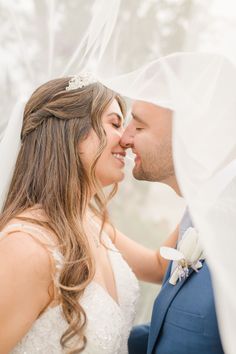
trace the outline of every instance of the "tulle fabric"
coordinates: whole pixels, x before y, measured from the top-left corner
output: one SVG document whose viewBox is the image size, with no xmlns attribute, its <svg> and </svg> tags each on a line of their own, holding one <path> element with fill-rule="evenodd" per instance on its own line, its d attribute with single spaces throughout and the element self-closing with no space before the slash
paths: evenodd
<svg viewBox="0 0 236 354">
<path fill-rule="evenodd" d="M 236 103 L 235 95 L 236 89 L 236 67 L 232 62 L 223 56 L 217 54 L 201 53 L 176 53 L 153 62 L 135 72 L 105 82 L 106 84 L 131 98 L 150 102 L 171 109 L 173 113 L 173 148 L 175 168 L 180 188 L 189 208 L 195 226 L 199 231 L 199 235 L 212 273 L 220 331 L 226 353 L 234 354 L 236 346 L 235 332 L 236 324 L 236 307 L 234 298 L 236 293 L 235 264 L 235 258 L 236 240 L 235 236 L 236 224 Z"/>
<path fill-rule="evenodd" d="M 175 167 L 180 187 L 189 207 L 194 223 L 199 230 L 200 236 L 212 274 L 221 334 L 226 353 L 234 354 L 236 346 L 236 308 L 234 297 L 236 292 L 235 263 L 236 236 L 236 166 L 236 103 L 235 94 L 236 77 L 235 68 L 236 58 L 235 35 L 235 2 L 231 0 L 220 1 L 214 0 L 207 2 L 208 18 L 205 26 L 199 27 L 198 21 L 193 21 L 187 32 L 185 49 L 195 51 L 191 53 L 184 52 L 162 57 L 132 72 L 130 64 L 125 72 L 119 65 L 121 53 L 129 57 L 135 42 L 130 38 L 128 50 L 123 48 L 124 37 L 119 38 L 119 0 L 111 0 L 109 6 L 103 1 L 105 12 L 100 10 L 101 1 L 93 1 L 93 19 L 85 25 L 86 30 L 68 63 L 62 66 L 57 76 L 78 72 L 87 68 L 95 72 L 100 81 L 129 98 L 147 101 L 173 110 L 173 143 Z M 9 147 L 3 141 L 11 142 L 11 148 L 16 152 L 19 145 L 19 129 L 5 130 L 0 123 L 2 140 L 0 150 L 5 162 L 1 159 L 0 172 L 0 195 L 2 206 L 17 154 L 9 157 Z M 53 62 L 53 30 L 57 29 L 50 20 L 49 68 L 58 67 L 58 61 Z M 50 1 L 50 18 L 56 10 L 55 1 Z M 45 81 L 52 76 L 49 69 L 49 75 L 41 75 Z M 203 0 L 194 1 L 195 5 L 207 3 Z M 144 61 L 149 62 L 150 57 L 148 51 Z M 154 26 L 151 35 L 157 30 Z M 200 34 L 196 37 L 196 28 Z M 22 117 L 19 113 L 19 124 Z M 128 7 L 130 2 L 125 2 Z"/>
</svg>

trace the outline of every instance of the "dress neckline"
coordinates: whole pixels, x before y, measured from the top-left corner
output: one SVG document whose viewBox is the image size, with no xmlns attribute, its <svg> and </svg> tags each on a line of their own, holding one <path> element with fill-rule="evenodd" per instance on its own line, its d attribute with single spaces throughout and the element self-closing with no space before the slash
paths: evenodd
<svg viewBox="0 0 236 354">
<path fill-rule="evenodd" d="M 110 298 L 115 305 L 120 309 L 120 304 L 119 288 L 117 279 L 116 270 L 112 261 L 112 256 L 116 250 L 110 239 L 109 235 L 107 235 L 104 231 L 104 235 L 109 244 L 113 246 L 112 249 L 108 248 L 106 252 L 107 252 L 109 260 L 110 267 L 113 275 L 113 280 L 115 289 L 116 299 L 114 298 L 106 288 L 95 280 L 92 280 L 89 284 L 94 283 L 97 287 L 101 288 L 108 298 Z"/>
<path fill-rule="evenodd" d="M 107 294 L 118 307 L 120 307 L 119 299 L 119 295 L 117 279 L 116 271 L 114 265 L 112 261 L 112 256 L 110 256 L 116 252 L 120 253 L 115 246 L 110 237 L 108 233 L 103 229 L 102 232 L 101 237 L 102 235 L 102 240 L 105 241 L 104 245 L 106 249 L 107 256 L 109 263 L 109 267 L 111 271 L 113 280 L 114 292 L 115 296 L 114 298 L 110 292 L 109 292 L 107 288 L 106 288 L 95 280 L 91 280 L 95 283 L 100 287 L 101 287 L 103 291 Z M 97 229 L 99 233 L 100 230 L 100 226 L 98 222 L 90 214 L 89 216 L 89 220 Z"/>
</svg>

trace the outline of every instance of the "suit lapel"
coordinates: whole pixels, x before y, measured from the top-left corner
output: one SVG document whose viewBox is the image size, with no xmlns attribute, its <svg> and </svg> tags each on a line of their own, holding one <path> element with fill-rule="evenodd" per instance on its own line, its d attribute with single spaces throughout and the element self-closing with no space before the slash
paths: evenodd
<svg viewBox="0 0 236 354">
<path fill-rule="evenodd" d="M 174 286 L 169 283 L 169 279 L 171 274 L 172 262 L 170 262 L 164 280 L 162 288 L 159 294 L 156 299 L 154 304 L 151 323 L 148 342 L 148 347 L 147 354 L 152 354 L 152 352 L 158 339 L 162 326 L 164 320 L 167 312 L 173 300 L 180 290 L 185 283 L 189 278 L 194 271 L 190 268 L 188 278 L 177 282 Z M 186 230 L 193 225 L 187 208 L 180 224 L 180 239 Z"/>
<path fill-rule="evenodd" d="M 165 316 L 172 301 L 187 280 L 191 275 L 194 270 L 190 269 L 188 278 L 184 279 L 185 280 L 178 281 L 176 285 L 171 285 L 168 280 L 170 275 L 171 265 L 172 263 L 170 262 L 166 275 L 163 286 L 160 292 L 155 301 L 153 309 L 149 336 L 148 343 L 148 347 L 147 354 L 151 354 L 159 335 Z"/>
</svg>

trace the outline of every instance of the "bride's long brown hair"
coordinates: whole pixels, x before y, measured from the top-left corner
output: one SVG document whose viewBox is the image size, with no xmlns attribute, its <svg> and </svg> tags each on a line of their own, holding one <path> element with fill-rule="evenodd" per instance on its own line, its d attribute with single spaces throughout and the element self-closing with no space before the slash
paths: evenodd
<svg viewBox="0 0 236 354">
<path fill-rule="evenodd" d="M 90 197 L 91 189 L 96 191 L 95 198 L 95 206 L 90 206 L 102 220 L 102 227 L 108 218 L 106 207 L 108 201 L 116 191 L 117 186 L 114 187 L 109 197 L 105 197 L 95 174 L 96 163 L 106 146 L 106 135 L 101 123 L 101 116 L 113 99 L 117 100 L 123 113 L 125 114 L 125 105 L 123 99 L 114 92 L 99 83 L 95 83 L 83 88 L 68 91 L 64 90 L 68 86 L 69 78 L 60 78 L 48 82 L 39 87 L 32 95 L 25 107 L 21 139 L 22 143 L 15 167 L 13 176 L 0 220 L 0 231 L 4 228 L 10 220 L 17 217 L 26 210 L 39 204 L 47 216 L 47 221 L 35 219 L 24 219 L 31 222 L 36 223 L 53 232 L 57 240 L 65 261 L 59 280 L 60 298 L 65 318 L 69 326 L 61 338 L 61 344 L 65 350 L 72 339 L 79 339 L 79 345 L 70 349 L 69 353 L 80 353 L 86 345 L 86 338 L 84 333 L 86 324 L 86 315 L 79 301 L 86 287 L 92 279 L 94 274 L 94 265 L 86 234 L 83 225 L 83 221 Z M 86 171 L 81 160 L 78 147 L 80 142 L 86 138 L 91 129 L 94 129 L 100 140 L 100 145 L 90 171 Z"/>
</svg>

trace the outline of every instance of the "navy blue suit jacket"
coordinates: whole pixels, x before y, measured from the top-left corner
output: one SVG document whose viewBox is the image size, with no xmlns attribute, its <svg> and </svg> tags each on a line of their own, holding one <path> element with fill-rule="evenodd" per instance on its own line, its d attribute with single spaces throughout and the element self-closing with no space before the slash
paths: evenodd
<svg viewBox="0 0 236 354">
<path fill-rule="evenodd" d="M 150 325 L 138 326 L 134 327 L 130 335 L 129 342 L 129 354 L 223 354 L 224 352 L 222 347 L 218 328 L 213 291 L 210 273 L 206 262 L 203 262 L 203 266 L 198 273 L 191 271 L 188 278 L 178 282 L 174 286 L 169 283 L 169 279 L 171 270 L 171 262 L 168 268 L 161 290 L 155 301 Z"/>
</svg>

